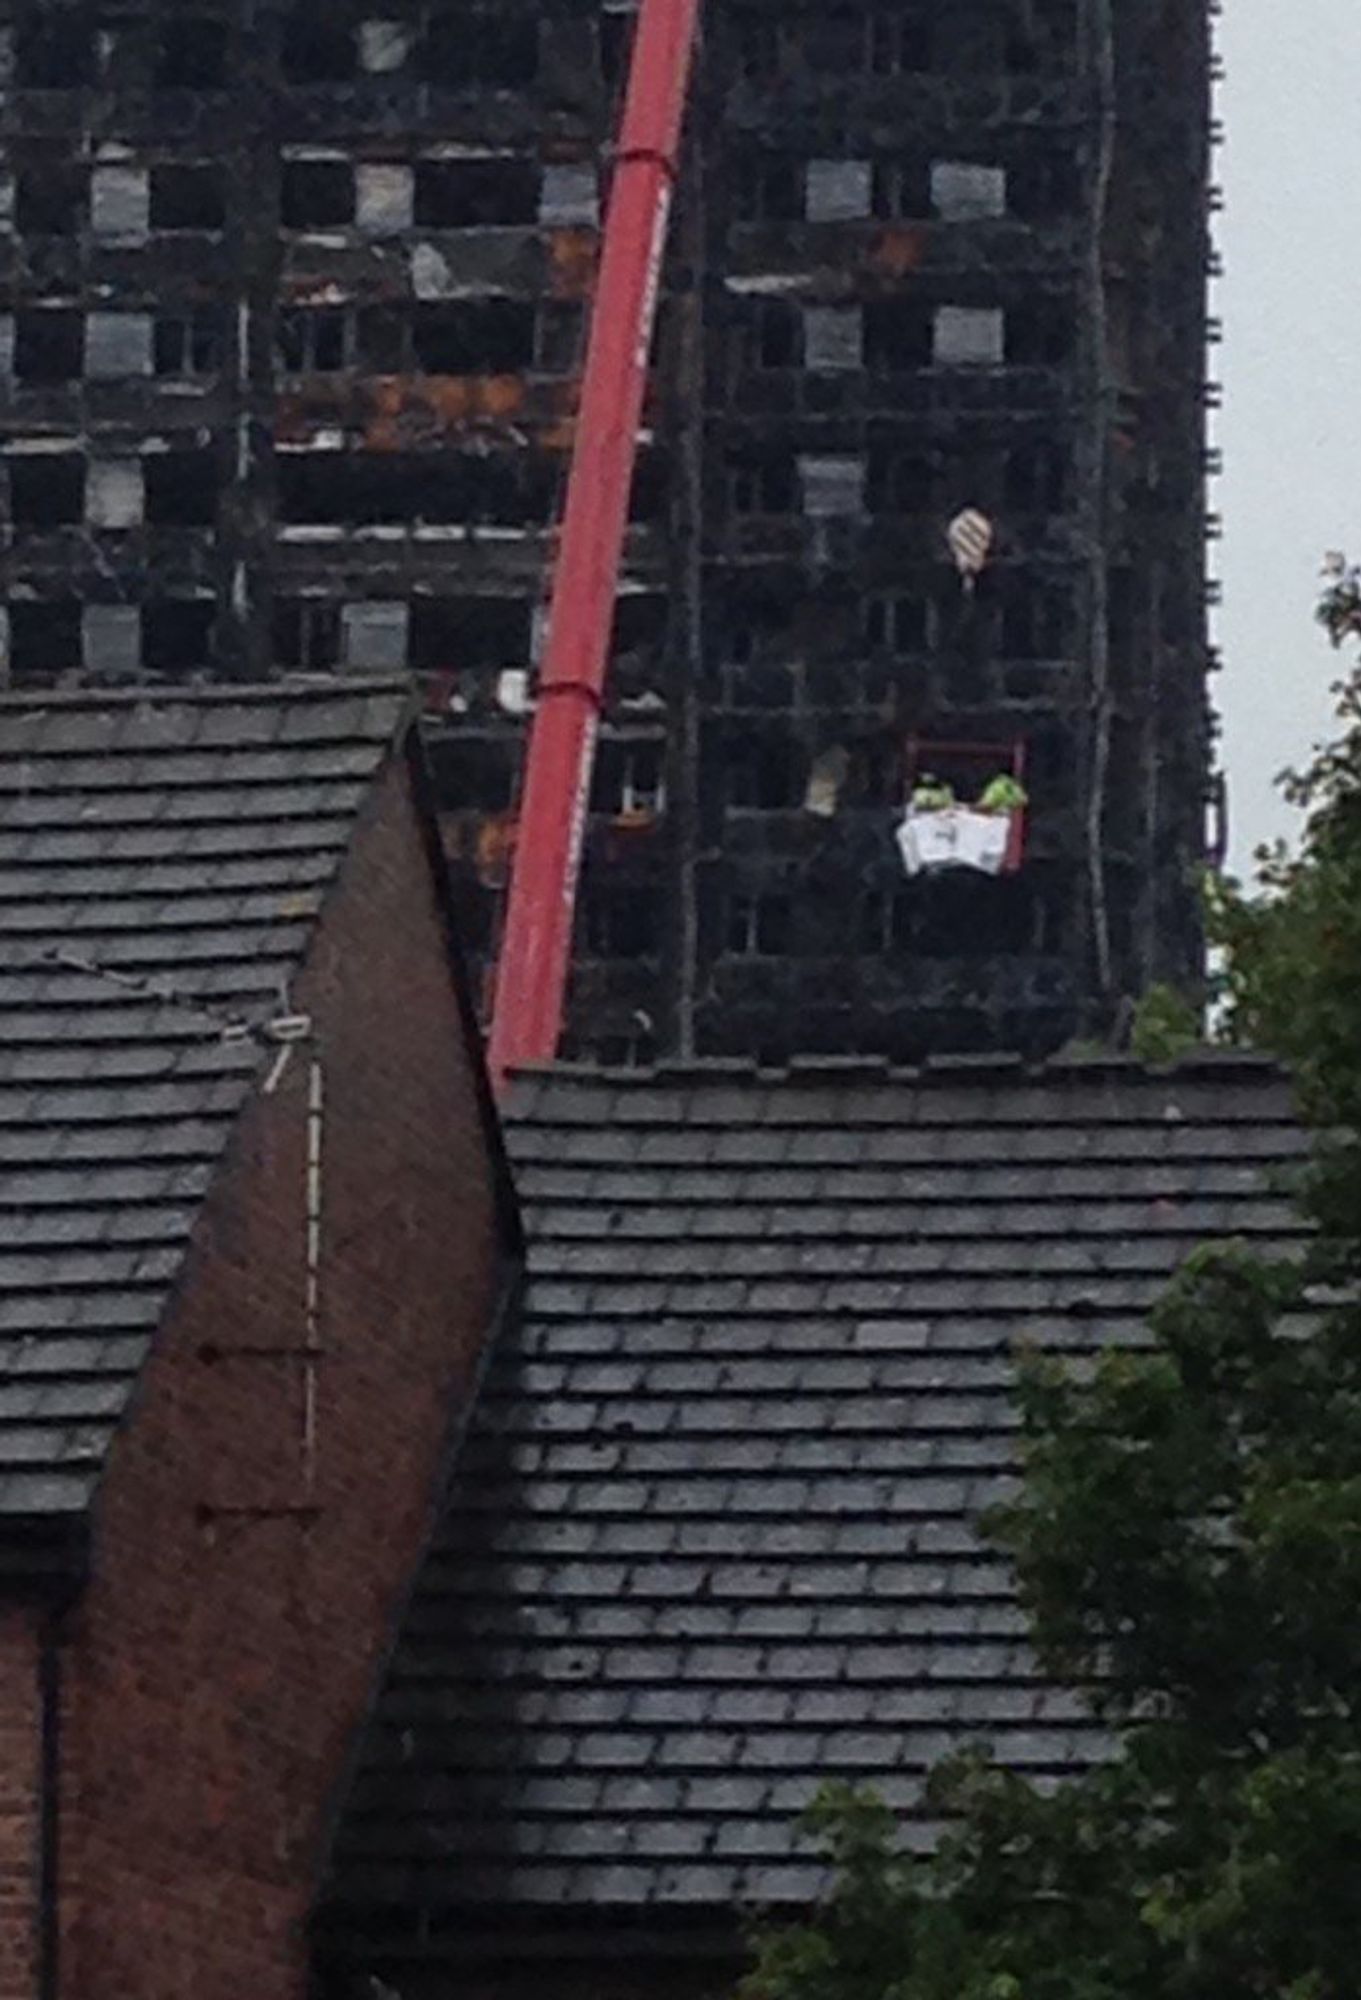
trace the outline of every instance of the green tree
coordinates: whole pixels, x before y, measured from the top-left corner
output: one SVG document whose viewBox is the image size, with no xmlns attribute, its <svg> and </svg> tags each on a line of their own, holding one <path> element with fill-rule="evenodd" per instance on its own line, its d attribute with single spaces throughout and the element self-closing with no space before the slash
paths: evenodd
<svg viewBox="0 0 1361 2000">
<path fill-rule="evenodd" d="M 1264 854 L 1256 890 L 1218 889 L 1214 917 L 1226 954 L 1227 1032 L 1278 1054 L 1292 1070 L 1317 1143 L 1298 1200 L 1313 1232 L 1307 1258 L 1271 1261 L 1235 1245 L 1197 1252 L 1153 1312 L 1148 1346 L 1107 1356 L 1086 1380 L 1032 1355 L 1019 1366 L 1025 1458 L 1019 1496 L 987 1525 L 1014 1562 L 1037 1653 L 1050 1673 L 1082 1689 L 1113 1736 L 1108 1763 L 1048 1794 L 972 1753 L 937 1769 L 929 1793 L 952 1830 L 930 1862 L 900 1852 L 892 1816 L 872 1798 L 839 1788 L 823 1794 L 809 1828 L 829 1853 L 832 1887 L 810 1921 L 763 1934 L 743 2000 L 1348 2000 L 1361 1992 L 1361 1309 L 1355 1301 L 1361 1265 L 1361 671 L 1339 686 L 1339 735 L 1289 787 L 1308 813 L 1299 855 Z M 1361 636 L 1361 579 L 1338 560 L 1321 614 L 1339 646 Z"/>
</svg>

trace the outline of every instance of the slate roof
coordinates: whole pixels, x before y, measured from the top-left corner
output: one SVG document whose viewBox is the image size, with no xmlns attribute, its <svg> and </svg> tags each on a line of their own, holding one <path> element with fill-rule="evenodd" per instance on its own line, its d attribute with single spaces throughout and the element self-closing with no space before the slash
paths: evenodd
<svg viewBox="0 0 1361 2000">
<path fill-rule="evenodd" d="M 360 802 L 401 727 L 408 695 L 394 685 L 282 686 L 226 692 L 50 695 L 0 698 L 0 1523 L 69 1521 L 84 1511 L 183 1258 L 190 1231 L 233 1121 L 269 1051 L 223 1032 L 226 1022 L 262 1023 L 274 1016 L 348 841 Z"/>
<path fill-rule="evenodd" d="M 472 1936 L 512 1914 L 564 1921 L 609 1910 L 643 1920 L 808 1897 L 821 1879 L 794 1822 L 822 1778 L 874 1782 L 926 1843 L 934 1830 L 914 1816 L 923 1769 L 966 1738 L 987 1738 L 1018 1770 L 1062 1775 L 1096 1756 L 1100 1742 L 1074 1696 L 1037 1678 L 1005 1566 L 975 1539 L 974 1517 L 1002 1491 L 1015 1457 L 1010 1348 L 1017 1335 L 1074 1355 L 1140 1338 L 1143 1314 L 1182 1255 L 1208 1237 L 1287 1242 L 1298 1227 L 1277 1175 L 1303 1153 L 1286 1086 L 1266 1064 L 1210 1059 L 1168 1075 L 1121 1063 L 1015 1070 L 948 1064 L 916 1076 L 816 1067 L 784 1078 L 547 1076 L 521 1083 L 510 1109 L 510 1138 L 527 1212 L 530 1272 L 524 1314 L 493 1358 L 438 1536 L 415 1595 L 341 1829 L 327 1921 L 358 1950 Z"/>
</svg>

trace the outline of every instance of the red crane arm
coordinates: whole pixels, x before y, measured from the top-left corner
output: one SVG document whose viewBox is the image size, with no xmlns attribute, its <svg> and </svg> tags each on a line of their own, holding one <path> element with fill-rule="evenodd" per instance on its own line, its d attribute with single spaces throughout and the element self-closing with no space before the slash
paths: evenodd
<svg viewBox="0 0 1361 2000">
<path fill-rule="evenodd" d="M 642 0 L 603 236 L 602 255 L 525 779 L 490 1034 L 489 1063 L 496 1088 L 517 1065 L 552 1060 L 559 1041 L 571 951 L 577 883 L 666 235 L 698 25 L 699 0 Z"/>
</svg>

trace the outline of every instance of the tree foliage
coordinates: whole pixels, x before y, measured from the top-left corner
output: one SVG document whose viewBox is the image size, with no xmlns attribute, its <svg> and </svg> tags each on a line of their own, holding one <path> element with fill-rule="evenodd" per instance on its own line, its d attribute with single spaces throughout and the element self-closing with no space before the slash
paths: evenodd
<svg viewBox="0 0 1361 2000">
<path fill-rule="evenodd" d="M 871 1797 L 834 1787 L 820 1799 L 809 1828 L 829 1853 L 832 1888 L 811 1921 L 763 1935 L 743 2000 L 1346 2000 L 1361 1992 L 1361 1309 L 1353 1302 L 1361 1269 L 1361 674 L 1338 687 L 1339 735 L 1288 788 L 1308 812 L 1300 854 L 1264 853 L 1256 890 L 1218 889 L 1213 914 L 1225 949 L 1228 1030 L 1286 1061 L 1315 1134 L 1314 1163 L 1298 1195 L 1312 1246 L 1306 1257 L 1267 1259 L 1234 1245 L 1197 1252 L 1153 1312 L 1147 1344 L 1109 1355 L 1084 1379 L 1034 1355 L 1020 1362 L 1025 1473 L 1017 1496 L 987 1527 L 1014 1562 L 1038 1657 L 1053 1676 L 1079 1689 L 1112 1733 L 1110 1761 L 1048 1793 L 972 1752 L 936 1770 L 928 1803 L 953 1829 L 929 1861 L 902 1852 L 892 1815 Z M 1321 614 L 1338 646 L 1361 636 L 1361 577 L 1338 559 Z"/>
</svg>

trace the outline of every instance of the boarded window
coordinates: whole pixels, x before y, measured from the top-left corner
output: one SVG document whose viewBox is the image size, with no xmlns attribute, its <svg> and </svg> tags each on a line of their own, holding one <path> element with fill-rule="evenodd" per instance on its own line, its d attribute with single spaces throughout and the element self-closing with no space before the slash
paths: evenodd
<svg viewBox="0 0 1361 2000">
<path fill-rule="evenodd" d="M 1005 216 L 1007 205 L 1007 178 L 1005 168 L 967 163 L 937 162 L 931 168 L 931 198 L 936 213 L 946 220 L 967 221 Z"/>
<path fill-rule="evenodd" d="M 121 379 L 151 375 L 153 366 L 153 322 L 150 315 L 129 313 L 90 313 L 85 325 L 85 375 L 91 379 Z"/>
<path fill-rule="evenodd" d="M 86 494 L 86 518 L 92 527 L 111 531 L 134 529 L 142 523 L 145 510 L 144 482 L 141 460 L 134 458 L 98 459 L 90 465 Z"/>
<path fill-rule="evenodd" d="M 399 70 L 405 65 L 412 46 L 412 30 L 406 22 L 392 19 L 372 19 L 361 22 L 359 29 L 359 51 L 362 68 L 370 74 L 390 74 Z"/>
<path fill-rule="evenodd" d="M 83 661 L 86 672 L 93 676 L 119 680 L 137 678 L 141 669 L 141 614 L 137 607 L 122 605 L 88 605 L 83 613 Z"/>
<path fill-rule="evenodd" d="M 341 619 L 341 665 L 352 670 L 379 671 L 402 670 L 406 664 L 409 616 L 407 603 L 400 601 L 372 601 L 344 605 Z"/>
<path fill-rule="evenodd" d="M 864 513 L 866 468 L 863 456 L 850 454 L 805 454 L 798 460 L 804 514 L 814 518 L 857 517 Z"/>
<path fill-rule="evenodd" d="M 1005 321 L 1001 309 L 946 306 L 938 309 L 935 316 L 933 358 L 938 366 L 1001 366 L 1005 357 Z"/>
<path fill-rule="evenodd" d="M 150 181 L 146 169 L 122 165 L 95 167 L 90 180 L 90 212 L 92 229 L 99 237 L 141 240 L 148 235 L 151 211 Z"/>
<path fill-rule="evenodd" d="M 411 168 L 403 165 L 365 163 L 357 168 L 355 178 L 355 215 L 358 226 L 372 233 L 394 233 L 409 229 L 413 218 L 414 175 Z"/>
<path fill-rule="evenodd" d="M 539 221 L 548 226 L 593 225 L 599 220 L 599 202 L 596 170 L 593 164 L 549 165 L 543 171 L 539 202 Z"/>
<path fill-rule="evenodd" d="M 864 345 L 864 316 L 860 307 L 809 306 L 804 310 L 804 364 L 810 370 L 826 372 L 856 371 L 862 366 Z"/>
<path fill-rule="evenodd" d="M 872 202 L 872 175 L 870 162 L 862 160 L 812 160 L 806 167 L 806 215 L 810 222 L 835 222 L 861 219 L 870 215 Z"/>
</svg>

